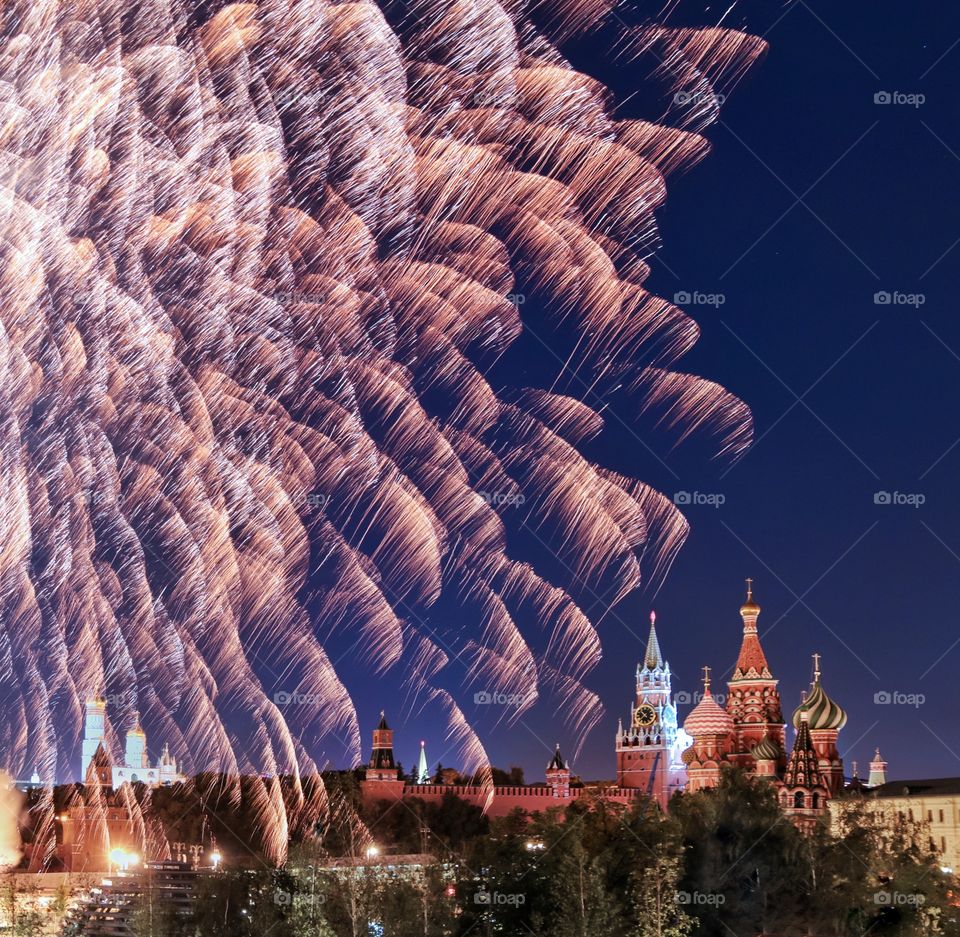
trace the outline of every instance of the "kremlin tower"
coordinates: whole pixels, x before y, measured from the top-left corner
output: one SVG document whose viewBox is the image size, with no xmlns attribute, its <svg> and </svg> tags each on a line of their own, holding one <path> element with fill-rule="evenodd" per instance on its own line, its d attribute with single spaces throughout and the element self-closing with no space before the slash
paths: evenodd
<svg viewBox="0 0 960 937">
<path fill-rule="evenodd" d="M 547 766 L 546 773 L 546 780 L 555 798 L 570 798 L 570 783 L 571 773 L 568 765 L 561 755 L 558 742 L 553 758 Z"/>
<path fill-rule="evenodd" d="M 649 635 L 643 662 L 637 665 L 636 676 L 635 701 L 631 708 L 629 726 L 625 729 L 620 721 L 616 739 L 617 787 L 628 789 L 642 789 L 664 808 L 672 794 L 683 787 L 684 774 L 681 756 L 685 739 L 678 727 L 676 707 L 672 700 L 670 667 L 662 655 L 656 631 L 656 615 L 651 611 Z"/>
<path fill-rule="evenodd" d="M 868 786 L 872 788 L 880 786 L 886 783 L 886 771 L 888 764 L 883 758 L 878 747 L 876 748 L 874 756 L 869 765 Z"/>
</svg>

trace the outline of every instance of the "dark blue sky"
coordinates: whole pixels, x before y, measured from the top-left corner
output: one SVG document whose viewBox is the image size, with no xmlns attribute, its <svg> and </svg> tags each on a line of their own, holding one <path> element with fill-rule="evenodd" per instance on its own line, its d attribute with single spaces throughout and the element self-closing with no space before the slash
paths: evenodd
<svg viewBox="0 0 960 937">
<path fill-rule="evenodd" d="M 738 654 L 743 577 L 753 575 L 761 607 L 761 634 L 788 716 L 809 678 L 811 652 L 822 652 L 825 688 L 850 713 L 840 748 L 865 769 L 875 745 L 881 746 L 893 777 L 959 775 L 960 553 L 960 324 L 957 320 L 960 182 L 960 22 L 942 6 L 921 11 L 890 3 L 802 3 L 786 5 L 761 26 L 771 49 L 726 103 L 720 122 L 707 132 L 715 151 L 688 176 L 673 179 L 667 204 L 658 214 L 664 245 L 649 286 L 669 299 L 679 292 L 722 293 L 723 306 L 686 306 L 703 328 L 702 340 L 680 367 L 716 380 L 743 398 L 755 412 L 756 444 L 733 468 L 681 449 L 659 462 L 636 453 L 639 475 L 665 492 L 722 493 L 722 507 L 690 506 L 691 536 L 658 596 L 633 594 L 603 624 L 605 658 L 590 680 L 609 712 L 573 766 L 586 778 L 613 776 L 612 740 L 618 715 L 627 715 L 649 607 L 657 608 L 661 644 L 674 670 L 674 690 L 694 690 L 702 663 L 723 678 Z M 496 764 L 522 763 L 531 779 L 540 779 L 553 742 L 570 745 L 563 725 L 542 705 L 521 724 L 483 737 Z M 430 726 L 398 717 L 398 756 L 410 764 L 422 733 L 429 737 L 431 762 L 445 749 Z M 924 496 L 923 505 L 875 503 L 877 491 Z M 922 104 L 874 102 L 879 92 L 926 96 Z M 874 302 L 878 293 L 923 296 L 922 305 Z M 363 707 L 365 747 L 379 696 L 372 693 Z M 880 692 L 915 697 L 914 704 L 874 702 Z"/>
</svg>

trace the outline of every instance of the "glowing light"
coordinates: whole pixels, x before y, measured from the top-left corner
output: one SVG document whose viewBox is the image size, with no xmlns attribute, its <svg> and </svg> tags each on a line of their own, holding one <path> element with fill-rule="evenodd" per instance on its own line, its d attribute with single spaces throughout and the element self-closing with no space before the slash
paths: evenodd
<svg viewBox="0 0 960 937">
<path fill-rule="evenodd" d="M 376 845 L 372 845 L 367 847 L 366 852 L 366 856 L 368 859 L 376 857 L 380 854 L 380 849 Z"/>
<path fill-rule="evenodd" d="M 220 864 L 222 860 L 222 854 L 216 851 L 211 854 L 211 861 L 213 869 L 218 869 Z"/>
</svg>

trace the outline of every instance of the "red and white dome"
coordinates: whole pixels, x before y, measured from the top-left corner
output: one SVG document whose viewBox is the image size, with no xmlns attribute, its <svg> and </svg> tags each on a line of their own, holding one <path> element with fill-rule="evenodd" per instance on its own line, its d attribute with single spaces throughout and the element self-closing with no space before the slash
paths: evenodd
<svg viewBox="0 0 960 937">
<path fill-rule="evenodd" d="M 734 722 L 729 713 L 717 704 L 708 688 L 703 697 L 684 722 L 684 730 L 696 739 L 706 736 L 722 736 L 732 733 L 734 729 Z"/>
</svg>

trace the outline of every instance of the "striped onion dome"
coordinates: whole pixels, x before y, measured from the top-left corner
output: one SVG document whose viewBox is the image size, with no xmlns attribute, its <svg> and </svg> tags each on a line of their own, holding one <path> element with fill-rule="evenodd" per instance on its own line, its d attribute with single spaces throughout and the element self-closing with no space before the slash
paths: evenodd
<svg viewBox="0 0 960 937">
<path fill-rule="evenodd" d="M 824 690 L 817 673 L 810 693 L 793 714 L 792 723 L 796 730 L 800 728 L 803 712 L 808 713 L 809 730 L 839 730 L 843 728 L 847 720 L 847 714 L 839 705 L 828 697 Z"/>
<path fill-rule="evenodd" d="M 734 729 L 734 722 L 728 712 L 719 706 L 707 687 L 703 697 L 684 722 L 684 728 L 686 732 L 696 739 L 704 736 L 725 735 L 732 733 Z"/>
<path fill-rule="evenodd" d="M 752 752 L 753 757 L 758 761 L 775 761 L 779 759 L 781 755 L 781 751 L 779 745 L 770 738 L 764 738 L 753 747 Z"/>
</svg>

